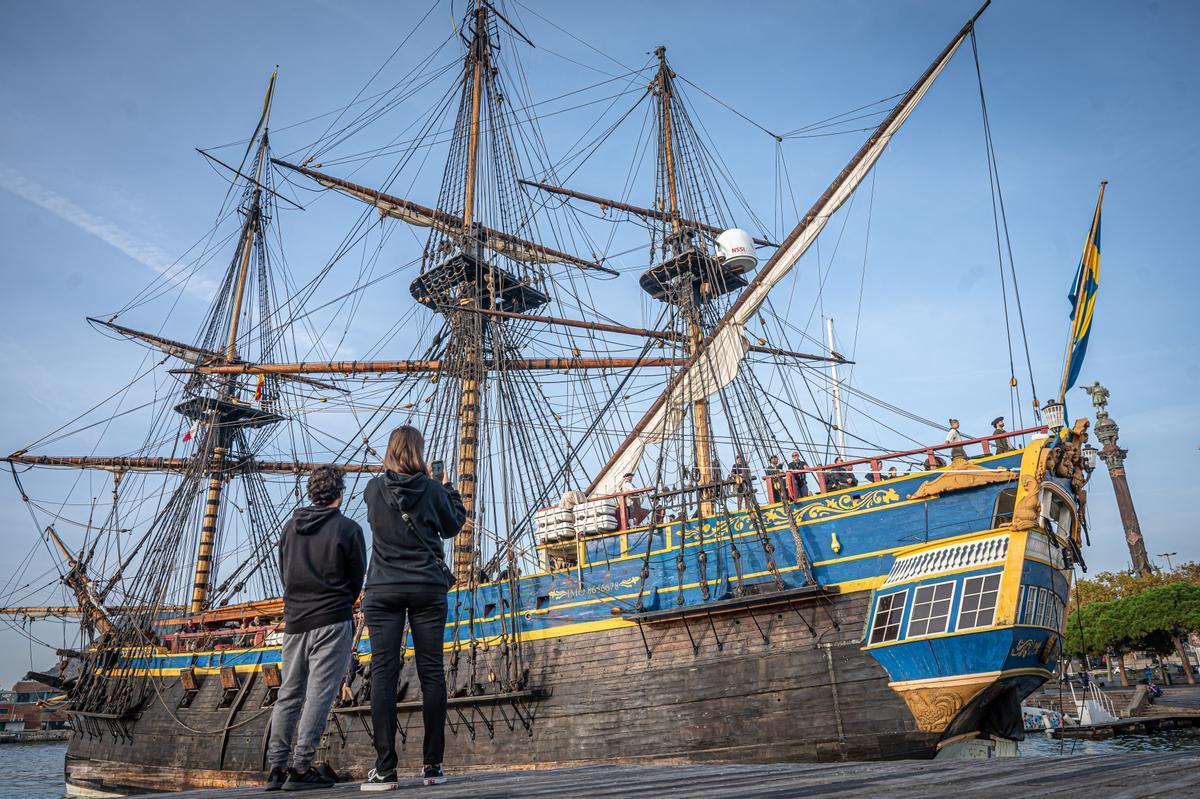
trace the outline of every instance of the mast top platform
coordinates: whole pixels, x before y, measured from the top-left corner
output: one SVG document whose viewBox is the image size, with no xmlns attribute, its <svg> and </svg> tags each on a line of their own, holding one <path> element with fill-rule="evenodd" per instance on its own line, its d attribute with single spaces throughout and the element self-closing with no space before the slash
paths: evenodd
<svg viewBox="0 0 1200 799">
<path fill-rule="evenodd" d="M 254 428 L 285 421 L 285 417 L 247 405 L 216 398 L 198 396 L 189 398 L 175 407 L 176 412 L 190 419 L 201 421 L 215 421 L 224 427 Z"/>
<path fill-rule="evenodd" d="M 410 292 L 416 301 L 433 309 L 455 306 L 464 298 L 475 297 L 480 306 L 515 313 L 524 313 L 549 303 L 548 296 L 517 276 L 470 252 L 460 251 L 420 274 L 410 285 Z"/>
<path fill-rule="evenodd" d="M 642 289 L 655 299 L 672 304 L 706 303 L 719 296 L 742 289 L 749 284 L 742 276 L 724 266 L 717 258 L 690 247 L 650 268 L 638 279 Z"/>
</svg>

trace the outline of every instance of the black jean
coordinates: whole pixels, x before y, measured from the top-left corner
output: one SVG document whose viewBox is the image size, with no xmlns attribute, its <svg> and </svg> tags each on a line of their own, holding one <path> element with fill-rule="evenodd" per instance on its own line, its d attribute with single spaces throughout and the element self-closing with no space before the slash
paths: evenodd
<svg viewBox="0 0 1200 799">
<path fill-rule="evenodd" d="M 368 590 L 362 603 L 371 645 L 371 711 L 374 745 L 377 753 L 376 772 L 385 774 L 394 770 L 397 762 L 395 743 L 397 728 L 396 695 L 402 655 L 405 647 L 404 624 L 407 616 L 414 644 L 416 665 L 423 696 L 423 765 L 435 765 L 443 762 L 447 708 L 447 694 L 443 663 L 444 628 L 447 612 L 447 598 L 445 592 L 397 592 Z"/>
</svg>

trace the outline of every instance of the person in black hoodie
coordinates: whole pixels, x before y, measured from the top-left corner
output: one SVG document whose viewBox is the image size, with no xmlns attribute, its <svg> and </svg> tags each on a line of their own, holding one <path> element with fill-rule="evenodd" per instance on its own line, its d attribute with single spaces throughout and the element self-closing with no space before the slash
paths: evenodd
<svg viewBox="0 0 1200 799">
<path fill-rule="evenodd" d="M 353 640 L 353 606 L 362 588 L 366 562 L 362 528 L 339 511 L 344 491 L 344 475 L 337 467 L 322 466 L 313 470 L 306 489 L 312 506 L 298 508 L 282 530 L 279 551 L 279 565 L 284 591 L 284 639 L 282 649 L 283 680 L 272 713 L 268 750 L 269 777 L 266 790 L 301 790 L 328 787 L 335 783 L 318 769 L 310 767 L 333 701 L 349 666 Z"/>
<path fill-rule="evenodd" d="M 371 708 L 376 764 L 361 787 L 368 791 L 397 788 L 395 739 L 397 722 L 395 706 L 406 615 L 412 636 L 423 706 L 423 781 L 427 786 L 445 782 L 443 767 L 447 695 L 443 664 L 443 646 L 447 609 L 447 593 L 454 579 L 444 560 L 443 540 L 457 536 L 467 518 L 459 493 L 447 483 L 441 484 L 432 479 L 424 457 L 422 432 L 407 425 L 392 431 L 384 459 L 385 473 L 370 480 L 364 492 L 373 546 L 362 608 L 371 641 Z"/>
</svg>

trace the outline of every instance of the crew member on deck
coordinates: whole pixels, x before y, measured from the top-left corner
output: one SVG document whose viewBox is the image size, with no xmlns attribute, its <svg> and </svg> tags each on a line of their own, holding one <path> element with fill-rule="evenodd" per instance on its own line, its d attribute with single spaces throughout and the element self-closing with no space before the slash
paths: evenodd
<svg viewBox="0 0 1200 799">
<path fill-rule="evenodd" d="M 779 461 L 779 456 L 775 455 L 770 455 L 764 474 L 768 478 L 767 483 L 768 503 L 773 503 L 781 501 L 783 496 L 783 469 Z"/>
<path fill-rule="evenodd" d="M 958 443 L 964 440 L 959 430 L 959 420 L 951 418 L 949 421 L 949 429 L 945 439 L 945 444 L 956 444 L 951 450 L 951 459 L 966 459 L 965 449 Z"/>
<path fill-rule="evenodd" d="M 734 483 L 738 510 L 742 510 L 748 505 L 752 504 L 750 501 L 753 495 L 754 489 L 751 472 L 742 453 L 737 453 L 730 476 Z"/>
<path fill-rule="evenodd" d="M 793 500 L 809 496 L 809 489 L 807 481 L 807 474 L 801 470 L 806 469 L 807 465 L 801 457 L 799 452 L 794 450 L 791 454 L 791 458 L 788 464 L 788 483 L 789 497 Z"/>
<path fill-rule="evenodd" d="M 993 427 L 993 435 L 1004 436 L 993 440 L 992 445 L 996 454 L 1000 454 L 1012 451 L 1014 449 L 1006 435 L 1005 422 L 1004 416 L 997 416 L 991 423 Z"/>
<path fill-rule="evenodd" d="M 827 483 L 827 489 L 831 491 L 844 488 L 853 487 L 858 485 L 858 480 L 850 469 L 840 466 L 842 468 L 832 469 L 828 472 Z M 839 465 L 843 464 L 845 459 L 840 456 L 835 459 L 834 464 Z"/>
<path fill-rule="evenodd" d="M 634 472 L 628 472 L 623 477 L 620 489 L 626 513 L 627 525 L 631 527 L 640 525 L 648 515 L 649 511 L 641 506 L 640 495 L 633 493 L 637 490 L 632 482 Z"/>
</svg>

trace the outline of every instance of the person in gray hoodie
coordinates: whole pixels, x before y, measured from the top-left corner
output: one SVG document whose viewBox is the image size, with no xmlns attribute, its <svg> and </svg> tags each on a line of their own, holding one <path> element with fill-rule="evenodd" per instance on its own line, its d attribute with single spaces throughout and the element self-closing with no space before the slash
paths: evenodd
<svg viewBox="0 0 1200 799">
<path fill-rule="evenodd" d="M 282 650 L 283 679 L 272 713 L 267 758 L 271 769 L 266 789 L 291 791 L 330 787 L 334 782 L 323 769 L 310 767 L 333 701 L 348 669 L 353 642 L 353 606 L 362 588 L 366 564 L 362 527 L 339 512 L 344 492 L 344 474 L 334 466 L 321 466 L 314 470 L 306 487 L 311 506 L 298 508 L 285 525 L 280 538 L 279 565 L 284 592 L 284 638 Z"/>
<path fill-rule="evenodd" d="M 401 659 L 405 647 L 404 634 L 406 616 L 412 637 L 423 705 L 423 784 L 436 785 L 445 781 L 443 766 L 447 696 L 443 662 L 444 631 L 447 613 L 447 593 L 454 579 L 444 560 L 443 540 L 456 537 L 467 519 L 460 494 L 449 484 L 433 480 L 424 458 L 422 433 L 407 424 L 392 432 L 384 459 L 385 473 L 369 481 L 364 494 L 372 536 L 372 553 L 362 608 L 371 643 L 371 711 L 376 764 L 361 787 L 365 791 L 393 790 L 397 787 L 395 738 L 397 726 L 395 703 Z"/>
</svg>

